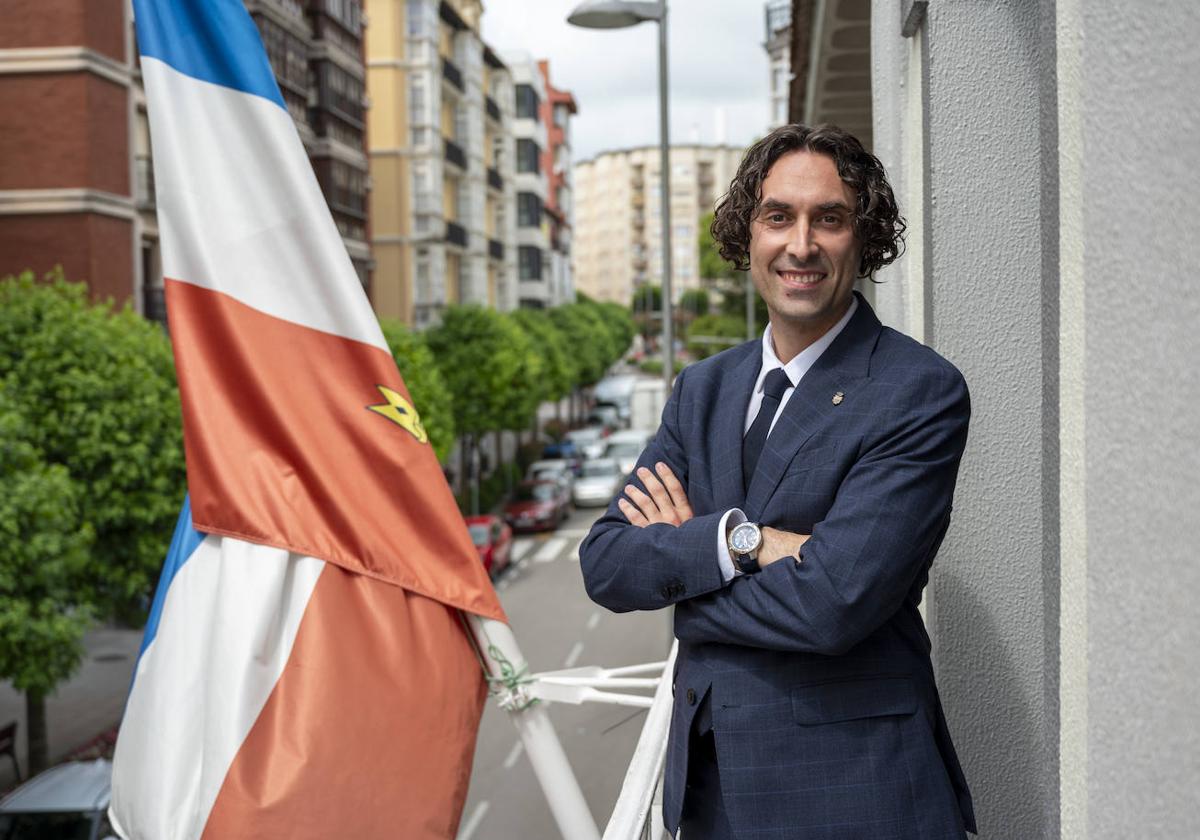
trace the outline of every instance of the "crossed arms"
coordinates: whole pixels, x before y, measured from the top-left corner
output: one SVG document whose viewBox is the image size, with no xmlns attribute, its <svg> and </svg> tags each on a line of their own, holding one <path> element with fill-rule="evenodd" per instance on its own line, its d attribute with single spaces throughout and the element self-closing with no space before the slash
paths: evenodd
<svg viewBox="0 0 1200 840">
<path fill-rule="evenodd" d="M 656 437 L 641 458 L 624 499 L 611 507 L 582 545 L 580 557 L 587 590 L 594 601 L 613 610 L 654 609 L 676 604 L 675 631 L 680 641 L 730 643 L 775 650 L 835 654 L 847 651 L 894 615 L 937 550 L 946 531 L 958 466 L 965 446 L 970 402 L 962 376 L 946 364 L 922 372 L 909 384 L 905 411 L 894 414 L 887 428 L 870 437 L 856 461 L 843 478 L 825 518 L 807 535 L 765 528 L 760 572 L 725 582 L 718 565 L 716 532 L 724 511 L 694 512 L 685 493 L 687 459 L 678 434 L 680 397 L 684 377 L 680 375 Z"/>
</svg>

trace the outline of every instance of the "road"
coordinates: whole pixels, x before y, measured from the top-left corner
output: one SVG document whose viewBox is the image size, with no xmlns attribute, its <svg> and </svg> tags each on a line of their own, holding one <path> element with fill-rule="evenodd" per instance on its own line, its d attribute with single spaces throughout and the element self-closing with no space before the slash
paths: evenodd
<svg viewBox="0 0 1200 840">
<path fill-rule="evenodd" d="M 513 548 L 517 563 L 497 581 L 497 589 L 518 642 L 533 672 L 587 665 L 610 667 L 665 660 L 671 640 L 668 612 L 612 614 L 592 604 L 584 591 L 577 558 L 578 545 L 602 509 L 577 510 L 558 531 L 538 537 L 519 536 Z M 508 715 L 489 699 L 480 727 L 469 793 L 457 840 L 556 840 L 561 837 Z M 601 832 L 617 798 L 645 717 L 645 710 L 602 704 L 566 705 L 552 704 L 548 712 Z"/>
</svg>

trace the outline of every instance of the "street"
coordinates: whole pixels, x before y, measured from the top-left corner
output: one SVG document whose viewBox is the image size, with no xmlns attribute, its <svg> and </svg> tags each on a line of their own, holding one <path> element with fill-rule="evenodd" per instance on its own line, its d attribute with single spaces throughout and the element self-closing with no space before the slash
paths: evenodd
<svg viewBox="0 0 1200 840">
<path fill-rule="evenodd" d="M 602 510 L 595 508 L 575 511 L 563 527 L 547 535 L 516 537 L 513 565 L 497 580 L 497 588 L 514 632 L 533 672 L 587 665 L 610 667 L 665 660 L 670 642 L 669 612 L 613 614 L 593 604 L 585 594 L 577 560 L 578 545 Z M 489 699 L 481 724 L 468 797 L 457 840 L 556 840 L 560 835 L 509 716 Z M 645 717 L 645 710 L 604 704 L 553 705 L 548 712 L 601 832 L 605 826 L 619 792 Z"/>
</svg>

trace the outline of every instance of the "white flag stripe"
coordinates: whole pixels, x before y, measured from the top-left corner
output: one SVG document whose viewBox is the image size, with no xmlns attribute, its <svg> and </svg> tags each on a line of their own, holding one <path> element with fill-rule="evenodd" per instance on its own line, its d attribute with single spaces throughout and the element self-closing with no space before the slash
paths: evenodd
<svg viewBox="0 0 1200 840">
<path fill-rule="evenodd" d="M 224 293 L 263 313 L 312 328 L 387 349 L 387 345 L 333 221 L 291 117 L 277 105 L 262 98 L 186 76 L 161 61 L 143 57 L 142 72 L 148 99 L 156 103 L 170 103 L 170 108 L 158 107 L 149 109 L 152 137 L 164 276 Z"/>
<path fill-rule="evenodd" d="M 168 590 L 157 634 L 139 661 L 114 759 L 112 815 L 121 835 L 166 840 L 196 840 L 200 838 L 228 770 L 276 684 L 289 656 L 304 612 L 325 562 L 278 549 L 209 535 L 176 573 Z"/>
</svg>

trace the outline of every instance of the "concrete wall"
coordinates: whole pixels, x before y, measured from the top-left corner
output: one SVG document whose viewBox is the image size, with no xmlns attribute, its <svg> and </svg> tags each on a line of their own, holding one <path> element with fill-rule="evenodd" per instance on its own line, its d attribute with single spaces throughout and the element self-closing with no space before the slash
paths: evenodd
<svg viewBox="0 0 1200 840">
<path fill-rule="evenodd" d="M 1200 256 L 1197 220 L 1200 210 L 1200 101 L 1194 92 L 1200 75 L 1200 11 L 1186 0 L 1146 5 L 1107 0 L 1079 2 L 1081 61 L 1080 109 L 1085 343 L 1084 381 L 1087 557 L 1087 821 L 1090 838 L 1200 837 L 1200 613 L 1196 601 L 1200 586 L 1195 527 L 1200 509 L 1200 305 L 1194 279 Z"/>
<path fill-rule="evenodd" d="M 1136 838 L 1200 836 L 1196 791 L 1200 783 L 1200 620 L 1194 602 L 1200 583 L 1189 526 L 1200 509 L 1200 351 L 1198 298 L 1187 288 L 1200 248 L 1194 226 L 1200 203 L 1200 105 L 1190 91 L 1200 74 L 1200 13 L 1184 0 L 1146 6 L 1109 0 L 1017 0 L 1003 4 L 931 2 L 921 30 L 908 39 L 899 32 L 904 4 L 876 0 L 872 17 L 872 69 L 875 151 L 888 167 L 910 225 L 908 256 L 883 274 L 873 296 L 882 319 L 928 342 L 964 370 L 973 395 L 972 431 L 956 497 L 954 524 L 933 572 L 926 611 L 948 717 L 975 795 L 982 838 Z"/>
</svg>

